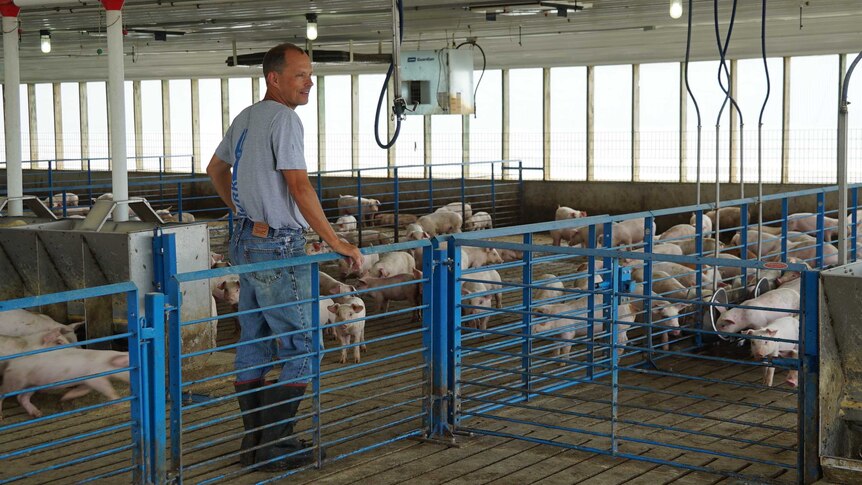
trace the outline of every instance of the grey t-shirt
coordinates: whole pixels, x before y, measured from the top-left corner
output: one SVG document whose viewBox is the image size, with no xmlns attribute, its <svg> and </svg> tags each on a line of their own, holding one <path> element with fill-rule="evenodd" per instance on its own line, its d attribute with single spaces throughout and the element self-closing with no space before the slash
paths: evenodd
<svg viewBox="0 0 862 485">
<path fill-rule="evenodd" d="M 266 222 L 271 228 L 308 228 L 308 224 L 300 212 L 280 170 L 307 169 L 304 157 L 304 132 L 300 118 L 293 110 L 282 104 L 271 100 L 263 100 L 244 109 L 233 121 L 216 151 L 216 156 L 232 166 L 232 199 L 237 208 L 238 217 L 246 217 L 257 222 Z"/>
</svg>

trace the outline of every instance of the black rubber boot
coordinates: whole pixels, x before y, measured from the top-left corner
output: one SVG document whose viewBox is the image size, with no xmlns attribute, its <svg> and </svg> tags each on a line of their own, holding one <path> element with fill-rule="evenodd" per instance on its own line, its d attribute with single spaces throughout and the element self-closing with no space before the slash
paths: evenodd
<svg viewBox="0 0 862 485">
<path fill-rule="evenodd" d="M 306 385 L 285 385 L 262 390 L 262 406 L 270 406 L 262 412 L 262 425 L 267 427 L 262 432 L 260 440 L 261 444 L 273 443 L 257 450 L 255 457 L 255 463 L 262 463 L 301 450 L 305 451 L 262 465 L 258 469 L 262 471 L 282 471 L 299 467 L 314 463 L 315 457 L 313 450 L 308 444 L 294 437 L 289 437 L 294 433 L 295 417 L 301 401 L 300 397 L 305 394 Z M 292 399 L 296 399 L 289 402 L 284 402 Z"/>
<path fill-rule="evenodd" d="M 261 392 L 249 392 L 251 393 L 237 396 L 240 408 L 244 414 L 242 416 L 245 433 L 243 436 L 240 450 L 244 452 L 240 454 L 240 466 L 247 467 L 254 464 L 254 451 L 245 452 L 245 451 L 257 446 L 260 442 L 262 431 L 257 429 L 262 425 L 261 418 L 261 412 L 255 411 L 262 405 L 261 396 Z M 233 384 L 237 393 L 259 388 L 264 385 L 264 380 L 256 380 Z"/>
</svg>

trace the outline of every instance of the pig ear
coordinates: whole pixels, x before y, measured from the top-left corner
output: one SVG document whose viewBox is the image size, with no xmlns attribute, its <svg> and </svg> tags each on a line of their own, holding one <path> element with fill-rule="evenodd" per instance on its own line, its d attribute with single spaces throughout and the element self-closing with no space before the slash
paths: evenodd
<svg viewBox="0 0 862 485">
<path fill-rule="evenodd" d="M 359 283 L 367 284 L 367 277 L 362 277 L 357 280 L 357 281 L 361 282 Z"/>
<path fill-rule="evenodd" d="M 364 305 L 356 304 L 355 303 L 351 305 L 351 306 L 354 312 L 360 312 L 364 310 Z"/>
<path fill-rule="evenodd" d="M 773 337 L 777 334 L 777 330 L 776 329 L 766 328 L 765 331 L 769 336 Z"/>
<path fill-rule="evenodd" d="M 748 329 L 744 330 L 741 333 L 745 335 L 752 335 L 754 334 L 754 330 Z"/>
<path fill-rule="evenodd" d="M 77 329 L 78 327 L 82 326 L 87 322 L 83 321 L 78 322 L 72 323 L 67 325 L 67 327 L 73 331 Z"/>
<path fill-rule="evenodd" d="M 222 280 L 217 286 L 218 289 L 223 290 L 225 289 L 226 285 L 226 281 Z"/>
<path fill-rule="evenodd" d="M 337 305 L 334 304 L 327 307 L 327 310 L 332 313 L 337 313 L 338 309 L 338 305 Z"/>
<path fill-rule="evenodd" d="M 469 291 L 467 289 L 462 287 L 461 292 L 462 295 L 465 296 L 469 294 Z"/>
<path fill-rule="evenodd" d="M 423 275 L 422 271 L 414 268 L 413 270 L 413 274 L 414 278 L 418 279 L 422 279 Z"/>
<path fill-rule="evenodd" d="M 62 337 L 62 333 L 60 329 L 54 329 L 44 334 L 42 340 L 43 344 L 51 344 L 55 343 L 59 345 L 65 339 Z"/>
<path fill-rule="evenodd" d="M 356 287 L 352 285 L 351 285 L 349 286 L 348 287 L 350 292 L 354 292 L 356 291 Z"/>
</svg>

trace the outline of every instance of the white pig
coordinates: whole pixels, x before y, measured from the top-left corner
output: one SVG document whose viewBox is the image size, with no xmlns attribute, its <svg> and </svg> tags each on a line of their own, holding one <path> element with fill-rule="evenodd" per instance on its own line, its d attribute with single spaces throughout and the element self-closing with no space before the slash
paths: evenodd
<svg viewBox="0 0 862 485">
<path fill-rule="evenodd" d="M 562 239 L 570 242 L 570 246 L 576 244 L 571 242 L 578 230 L 577 228 L 566 228 L 551 230 L 550 234 L 553 240 L 552 244 L 560 247 Z M 588 216 L 585 211 L 580 211 L 564 206 L 558 206 L 555 215 L 555 221 L 580 218 Z M 583 236 L 584 240 L 586 240 L 586 236 Z"/>
<path fill-rule="evenodd" d="M 543 274 L 537 279 L 532 282 L 537 286 L 542 286 L 547 288 L 538 289 L 533 297 L 533 302 L 561 297 L 566 293 L 564 291 L 548 289 L 549 288 L 556 288 L 563 289 L 565 287 L 562 281 L 547 281 L 549 280 L 553 280 L 557 278 L 557 276 L 553 274 Z"/>
<path fill-rule="evenodd" d="M 411 240 L 430 239 L 431 235 L 428 234 L 423 227 L 418 224 L 413 223 L 408 225 L 405 231 L 406 237 L 407 240 Z"/>
<path fill-rule="evenodd" d="M 359 215 L 359 211 L 360 199 L 355 196 L 350 196 L 340 195 L 337 204 L 339 211 L 339 215 Z M 362 214 L 364 219 L 370 221 L 373 217 L 374 213 L 378 212 L 381 204 L 379 200 L 367 198 L 361 198 Z"/>
<path fill-rule="evenodd" d="M 461 228 L 463 220 L 460 214 L 453 212 L 445 211 L 441 211 L 431 214 L 422 216 L 417 220 L 417 224 L 423 228 L 424 232 L 433 237 L 442 234 L 457 233 L 461 232 Z"/>
<path fill-rule="evenodd" d="M 796 318 L 788 316 L 775 320 L 762 329 L 746 329 L 741 333 L 755 337 L 782 339 L 798 341 L 800 324 Z M 798 350 L 798 343 L 780 342 L 771 340 L 751 339 L 751 354 L 757 361 L 771 357 L 790 357 L 792 352 Z M 763 385 L 772 386 L 775 367 L 770 367 L 764 368 Z M 789 374 L 788 381 L 793 385 L 794 380 Z"/>
<path fill-rule="evenodd" d="M 334 225 L 333 225 L 335 230 L 340 232 L 351 231 L 355 231 L 357 228 L 357 222 L 356 218 L 352 215 L 346 215 L 339 217 Z"/>
<path fill-rule="evenodd" d="M 798 291 L 788 288 L 778 288 L 763 294 L 756 298 L 747 300 L 742 303 L 743 306 L 753 306 L 767 308 L 772 310 L 765 310 L 742 308 L 732 308 L 724 312 L 716 323 L 716 328 L 721 332 L 736 333 L 748 329 L 760 329 L 765 327 L 770 323 L 782 317 L 792 315 L 794 310 L 798 310 L 800 297 Z"/>
<path fill-rule="evenodd" d="M 391 213 L 378 213 L 374 215 L 374 222 L 376 225 L 389 226 L 394 226 L 395 222 L 395 214 Z M 418 218 L 416 215 L 402 213 L 398 213 L 398 223 L 399 227 L 404 227 L 411 224 L 415 224 Z"/>
<path fill-rule="evenodd" d="M 473 213 L 471 205 L 468 203 L 464 203 L 462 208 L 462 202 L 452 202 L 442 207 L 438 208 L 436 212 L 446 211 L 456 213 L 460 215 L 464 221 L 468 220 L 472 217 Z"/>
<path fill-rule="evenodd" d="M 521 251 L 506 249 L 498 249 L 498 252 L 503 262 L 508 262 L 519 261 L 523 259 L 523 252 Z"/>
<path fill-rule="evenodd" d="M 341 282 L 321 271 L 319 271 L 319 293 L 321 296 L 328 295 L 333 295 L 355 291 L 354 287 Z"/>
<path fill-rule="evenodd" d="M 344 258 L 339 259 L 337 263 L 339 268 L 341 277 L 344 278 L 354 274 L 366 274 L 372 267 L 375 264 L 379 261 L 380 255 L 375 253 L 376 254 L 363 254 L 362 262 L 360 268 L 353 267 L 348 259 Z"/>
<path fill-rule="evenodd" d="M 658 240 L 671 242 L 668 240 L 679 239 L 694 236 L 696 235 L 696 226 L 689 224 L 680 224 L 673 226 L 658 236 Z"/>
<path fill-rule="evenodd" d="M 333 304 L 327 309 L 337 316 L 335 323 L 352 321 L 349 323 L 339 325 L 335 327 L 335 332 L 342 346 L 340 363 L 347 363 L 347 350 L 346 346 L 352 343 L 356 344 L 353 348 L 354 363 L 360 363 L 360 347 L 365 351 L 364 338 L 364 334 L 366 311 L 364 303 L 360 298 L 353 297 L 347 303 Z"/>
<path fill-rule="evenodd" d="M 367 276 L 360 278 L 357 285 L 358 289 L 363 290 L 370 290 L 367 295 L 373 298 L 377 305 L 377 312 L 385 313 L 389 311 L 389 301 L 407 301 L 410 306 L 414 307 L 413 316 L 414 321 L 421 321 L 422 316 L 421 309 L 417 308 L 421 303 L 421 284 L 417 283 L 411 284 L 406 283 L 414 280 L 422 278 L 422 272 L 414 269 L 412 274 L 398 274 L 393 276 L 378 278 Z M 397 285 L 399 286 L 375 290 L 375 288 L 388 285 Z"/>
<path fill-rule="evenodd" d="M 713 226 L 712 219 L 709 218 L 705 212 L 702 221 L 702 232 L 704 236 L 709 234 L 712 232 Z M 697 213 L 693 213 L 690 219 L 690 225 L 696 228 Z"/>
<path fill-rule="evenodd" d="M 19 336 L 56 329 L 60 329 L 62 335 L 71 342 L 77 342 L 77 338 L 75 334 L 75 329 L 85 324 L 85 322 L 78 322 L 66 325 L 57 322 L 45 315 L 35 313 L 20 309 L 16 309 L 2 312 L 0 312 L 0 335 L 13 336 Z"/>
<path fill-rule="evenodd" d="M 481 211 L 476 213 L 466 220 L 464 227 L 465 230 L 470 231 L 484 229 L 492 229 L 492 220 L 490 214 Z"/>
<path fill-rule="evenodd" d="M 62 345 L 70 343 L 68 339 L 63 335 L 60 329 L 55 329 L 26 335 L 18 337 L 4 336 L 0 335 L 0 356 L 8 356 L 17 354 L 40 348 Z M 0 365 L 3 365 L 9 361 L 0 361 Z"/>
<path fill-rule="evenodd" d="M 566 206 L 562 206 L 558 205 L 558 207 L 555 212 L 555 220 L 573 219 L 586 217 L 588 212 L 584 211 L 575 210 L 571 208 Z"/>
<path fill-rule="evenodd" d="M 218 301 L 224 301 L 231 305 L 238 305 L 240 294 L 240 279 L 239 275 L 226 275 L 216 278 L 210 279 L 211 293 L 214 298 Z"/>
<path fill-rule="evenodd" d="M 127 352 L 73 348 L 67 348 L 54 351 L 12 359 L 7 366 L 0 391 L 0 395 L 6 394 L 36 386 L 45 386 L 69 380 L 122 369 L 129 366 L 129 357 Z M 61 402 L 84 396 L 92 390 L 96 390 L 112 401 L 120 398 L 110 382 L 111 379 L 129 382 L 129 373 L 125 371 L 105 376 L 53 386 L 52 388 L 72 388 L 61 397 Z M 35 391 L 16 395 L 20 405 L 33 417 L 41 417 L 43 413 L 29 401 Z"/>
<path fill-rule="evenodd" d="M 43 202 L 50 207 L 54 208 L 63 206 L 63 199 L 64 193 L 54 195 L 50 200 L 50 204 L 47 198 Z M 67 207 L 77 207 L 79 204 L 79 197 L 75 194 L 68 191 L 65 195 L 65 202 Z"/>
<path fill-rule="evenodd" d="M 379 261 L 373 264 L 367 274 L 373 277 L 380 278 L 384 278 L 400 274 L 412 274 L 415 267 L 415 258 L 409 253 L 401 251 L 395 251 L 380 255 Z"/>
<path fill-rule="evenodd" d="M 499 264 L 503 262 L 499 254 L 495 248 L 466 247 L 462 247 L 461 251 L 462 263 L 461 265 L 462 269 L 472 268 L 476 268 L 490 264 Z"/>
<path fill-rule="evenodd" d="M 816 236 L 817 224 L 817 215 L 810 213 L 795 213 L 788 216 L 787 223 L 787 230 L 803 232 Z M 838 219 L 824 216 L 824 240 L 830 241 L 837 236 L 837 231 Z"/>
</svg>

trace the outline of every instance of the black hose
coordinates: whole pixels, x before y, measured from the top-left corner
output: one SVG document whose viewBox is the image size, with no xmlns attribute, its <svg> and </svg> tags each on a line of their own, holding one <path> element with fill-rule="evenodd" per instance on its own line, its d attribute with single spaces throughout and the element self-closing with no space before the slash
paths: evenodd
<svg viewBox="0 0 862 485">
<path fill-rule="evenodd" d="M 688 17 L 688 23 L 684 71 L 684 78 L 686 89 L 694 105 L 697 116 L 697 168 L 696 183 L 697 204 L 701 203 L 700 183 L 701 161 L 701 139 L 702 119 L 698 104 L 695 97 L 690 88 L 688 73 L 690 54 L 692 23 L 693 0 L 689 0 Z"/>
<path fill-rule="evenodd" d="M 458 49 L 465 45 L 471 45 L 479 49 L 482 55 L 483 59 L 482 69 L 479 80 L 478 80 L 474 89 L 473 101 L 474 109 L 474 119 L 477 115 L 476 102 L 476 98 L 479 86 L 483 78 L 486 68 L 486 56 L 483 49 L 474 41 L 467 41 L 458 45 L 455 49 Z"/>
<path fill-rule="evenodd" d="M 396 125 L 395 132 L 391 140 L 388 140 L 385 144 L 381 141 L 379 131 L 379 122 L 381 109 L 388 85 L 390 79 L 395 67 L 395 58 L 391 62 L 382 86 L 376 109 L 374 123 L 374 130 L 375 140 L 378 146 L 383 149 L 390 149 L 395 143 L 400 133 L 401 123 L 400 113 L 395 113 Z M 402 0 L 396 0 L 396 4 L 399 12 L 399 45 L 403 39 L 403 5 Z M 393 89 L 398 90 L 401 86 L 394 86 Z"/>
<path fill-rule="evenodd" d="M 724 72 L 729 81 L 730 75 L 726 62 L 726 55 L 735 22 L 735 17 L 737 6 L 737 0 L 733 1 L 730 21 L 724 44 L 722 44 L 719 28 L 718 15 L 718 0 L 714 0 L 714 24 L 717 43 L 720 56 L 720 63 L 718 71 L 718 82 L 721 89 L 726 95 L 725 99 L 718 114 L 716 124 L 718 127 L 720 118 L 728 101 L 735 107 L 740 117 L 740 125 L 744 124 L 741 110 L 735 100 L 730 94 L 729 88 L 725 87 L 722 81 L 721 74 Z"/>
<path fill-rule="evenodd" d="M 762 6 L 761 19 L 762 23 L 761 32 L 761 43 L 762 57 L 766 79 L 766 93 L 759 117 L 759 125 L 763 126 L 763 118 L 766 106 L 770 96 L 771 88 L 766 52 L 766 0 L 762 0 Z"/>
</svg>

